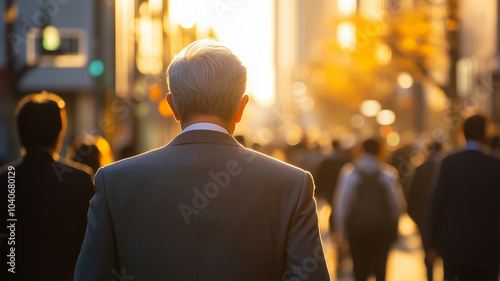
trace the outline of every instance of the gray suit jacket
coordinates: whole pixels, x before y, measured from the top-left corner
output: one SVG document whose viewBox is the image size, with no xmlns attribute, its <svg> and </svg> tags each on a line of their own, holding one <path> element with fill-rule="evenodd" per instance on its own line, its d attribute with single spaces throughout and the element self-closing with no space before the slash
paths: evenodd
<svg viewBox="0 0 500 281">
<path fill-rule="evenodd" d="M 90 205 L 86 235 L 76 267 L 75 280 L 169 280 L 329 280 L 319 233 L 316 206 L 313 196 L 314 186 L 311 175 L 300 169 L 242 147 L 229 135 L 213 131 L 199 130 L 182 133 L 166 146 L 107 166 L 98 171 L 95 182 L 96 193 Z"/>
</svg>

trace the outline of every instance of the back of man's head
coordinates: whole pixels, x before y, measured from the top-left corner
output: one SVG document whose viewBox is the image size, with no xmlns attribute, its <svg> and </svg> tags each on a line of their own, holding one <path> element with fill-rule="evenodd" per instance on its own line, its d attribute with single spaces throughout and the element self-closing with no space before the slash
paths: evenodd
<svg viewBox="0 0 500 281">
<path fill-rule="evenodd" d="M 362 144 L 363 149 L 366 153 L 374 155 L 377 156 L 380 150 L 380 145 L 378 141 L 372 138 L 365 140 Z"/>
<path fill-rule="evenodd" d="M 18 104 L 16 111 L 16 121 L 17 129 L 21 144 L 27 150 L 40 147 L 47 148 L 54 148 L 57 143 L 60 134 L 66 126 L 65 111 L 64 109 L 65 105 L 64 101 L 57 95 L 45 92 L 39 94 L 31 94 L 23 98 Z"/>
<path fill-rule="evenodd" d="M 238 58 L 226 47 L 214 40 L 208 39 L 203 39 L 192 43 L 183 49 L 175 56 L 167 70 L 167 83 L 172 97 L 173 103 L 181 120 L 188 121 L 196 115 L 212 115 L 220 117 L 223 121 L 231 121 L 238 108 L 246 88 L 247 71 Z"/>
<path fill-rule="evenodd" d="M 468 118 L 467 118 L 463 125 L 463 130 L 465 138 L 467 141 L 471 140 L 483 142 L 485 138 L 486 126 L 486 118 L 481 115 L 474 115 Z"/>
</svg>

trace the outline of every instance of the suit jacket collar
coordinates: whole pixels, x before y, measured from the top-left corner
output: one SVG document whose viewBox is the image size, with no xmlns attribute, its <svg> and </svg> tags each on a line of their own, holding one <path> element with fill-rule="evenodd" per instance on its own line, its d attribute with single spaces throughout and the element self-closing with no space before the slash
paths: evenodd
<svg viewBox="0 0 500 281">
<path fill-rule="evenodd" d="M 168 146 L 188 144 L 199 143 L 209 143 L 225 145 L 232 146 L 237 146 L 242 147 L 233 137 L 227 134 L 216 131 L 206 130 L 195 130 L 182 133 L 172 140 L 168 145 Z"/>
</svg>

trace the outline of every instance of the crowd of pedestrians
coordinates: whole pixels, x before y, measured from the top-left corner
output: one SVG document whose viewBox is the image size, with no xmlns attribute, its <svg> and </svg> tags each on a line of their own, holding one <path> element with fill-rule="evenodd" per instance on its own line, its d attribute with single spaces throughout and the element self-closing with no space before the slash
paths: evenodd
<svg viewBox="0 0 500 281">
<path fill-rule="evenodd" d="M 344 167 L 339 168 L 327 163 L 341 155 L 340 148 L 336 147 L 331 157 L 321 163 L 317 170 L 318 200 L 328 200 L 329 195 L 332 208 L 332 219 L 330 223 L 330 231 L 337 246 L 337 277 L 341 276 L 341 261 L 346 255 L 346 240 L 350 247 L 353 265 L 353 273 L 355 280 L 367 280 L 366 274 L 375 276 L 377 280 L 385 280 L 382 261 L 386 261 L 388 249 L 395 240 L 394 233 L 394 215 L 406 211 L 418 227 L 425 255 L 424 263 L 427 270 L 427 280 L 434 280 L 433 270 L 436 257 L 443 257 L 444 280 L 497 280 L 499 268 L 499 220 L 500 162 L 495 144 L 496 137 L 487 138 L 487 119 L 482 115 L 474 115 L 464 120 L 463 133 L 466 141 L 464 149 L 449 153 L 443 151 L 443 143 L 433 141 L 428 146 L 425 161 L 416 167 L 399 165 L 395 158 L 410 164 L 411 159 L 403 155 L 411 155 L 417 148 L 405 146 L 393 152 L 392 157 L 387 158 L 390 166 L 377 158 L 376 140 L 368 139 L 362 145 L 362 154 L 351 163 L 343 164 L 349 160 L 335 161 Z M 324 192 L 320 175 L 330 174 L 330 179 L 334 181 L 329 183 L 331 194 Z M 357 222 L 366 227 L 360 236 L 352 225 L 352 217 L 358 217 Z M 370 230 L 370 222 L 375 222 L 379 229 L 378 233 Z M 378 215 L 387 212 L 387 222 L 379 221 Z M 378 259 L 372 258 L 378 247 Z M 371 189 L 372 194 L 366 195 L 366 189 Z M 387 207 L 391 208 L 393 213 L 383 210 Z M 405 172 L 404 177 L 396 168 Z M 392 216 L 393 226 L 388 222 Z M 364 199 L 365 195 L 372 200 Z M 371 207 L 374 203 L 379 207 Z M 362 243 L 362 250 L 358 249 Z"/>
</svg>

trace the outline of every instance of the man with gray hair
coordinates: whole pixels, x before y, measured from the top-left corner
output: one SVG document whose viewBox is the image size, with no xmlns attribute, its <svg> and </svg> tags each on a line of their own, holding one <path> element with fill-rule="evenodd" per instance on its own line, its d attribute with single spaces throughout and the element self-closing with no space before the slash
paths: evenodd
<svg viewBox="0 0 500 281">
<path fill-rule="evenodd" d="M 307 172 L 241 146 L 232 136 L 235 126 L 239 122 L 249 98 L 246 94 L 246 69 L 238 58 L 227 48 L 216 41 L 205 39 L 192 43 L 175 56 L 167 71 L 168 94 L 167 99 L 176 120 L 181 122 L 182 133 L 164 147 L 101 168 L 95 177 L 96 193 L 90 204 L 87 232 L 77 264 L 75 280 L 109 280 L 113 278 L 144 280 L 329 280 L 319 231 L 316 204 L 313 198 L 314 186 L 311 175 Z"/>
</svg>

